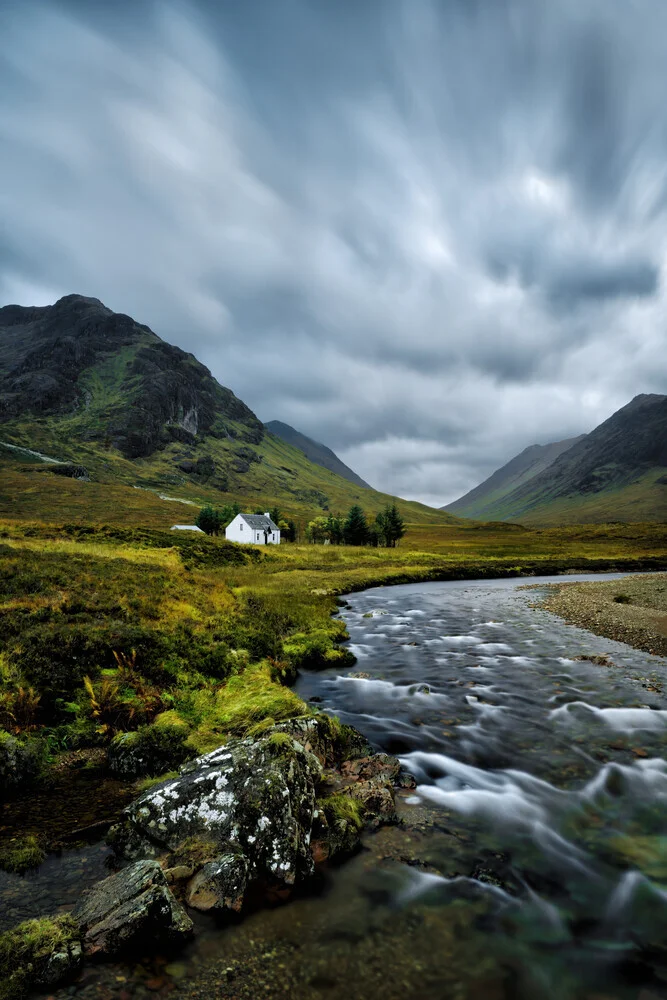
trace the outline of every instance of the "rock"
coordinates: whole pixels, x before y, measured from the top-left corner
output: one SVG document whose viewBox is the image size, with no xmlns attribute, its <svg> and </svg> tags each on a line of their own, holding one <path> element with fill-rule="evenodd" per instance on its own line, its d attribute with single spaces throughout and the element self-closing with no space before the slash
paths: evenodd
<svg viewBox="0 0 667 1000">
<path fill-rule="evenodd" d="M 172 884 L 179 881 L 183 881 L 190 878 L 194 875 L 194 869 L 191 865 L 187 865 L 178 865 L 164 869 L 165 878 L 168 884 Z"/>
<path fill-rule="evenodd" d="M 345 791 L 363 805 L 366 825 L 374 829 L 383 824 L 396 822 L 397 818 L 393 788 L 395 784 L 402 784 L 406 777 L 397 758 L 386 754 L 376 754 L 372 756 L 344 762 L 341 768 L 341 773 L 344 778 L 355 778 L 354 782 L 345 787 Z"/>
<path fill-rule="evenodd" d="M 247 886 L 250 863 L 243 854 L 230 852 L 205 865 L 190 882 L 187 888 L 186 902 L 188 906 L 203 912 L 241 911 Z"/>
<path fill-rule="evenodd" d="M 35 969 L 34 981 L 35 985 L 48 987 L 55 986 L 74 977 L 81 968 L 83 957 L 81 943 L 77 941 L 71 941 L 58 950 L 54 951 L 43 963 L 38 963 Z"/>
<path fill-rule="evenodd" d="M 212 840 L 219 845 L 221 857 L 232 849 L 246 856 L 250 866 L 250 876 L 291 886 L 299 877 L 312 873 L 313 865 L 309 848 L 315 799 L 315 782 L 319 779 L 322 768 L 317 758 L 284 732 L 275 731 L 257 740 L 236 740 L 182 767 L 180 776 L 147 791 L 124 811 L 124 824 L 114 831 L 114 845 L 128 857 L 154 857 L 167 851 L 176 851 L 183 842 L 193 838 Z"/>
<path fill-rule="evenodd" d="M 157 939 L 172 944 L 181 942 L 191 934 L 193 926 L 185 911 L 172 895 L 163 872 L 157 862 L 144 860 L 136 863 L 98 883 L 79 900 L 71 915 L 81 928 L 84 942 L 84 951 L 87 956 L 113 956 L 131 948 L 140 947 Z"/>
<path fill-rule="evenodd" d="M 0 729 L 0 802 L 7 795 L 33 781 L 39 772 L 39 755 L 31 746 Z"/>
<path fill-rule="evenodd" d="M 344 762 L 341 768 L 342 776 L 354 777 L 361 781 L 378 778 L 392 782 L 398 779 L 402 769 L 400 762 L 396 757 L 382 753 Z"/>
<path fill-rule="evenodd" d="M 274 727 L 273 731 L 286 733 L 307 751 L 315 755 L 323 767 L 338 767 L 343 760 L 365 757 L 372 753 L 372 749 L 363 736 L 351 727 L 344 725 L 324 714 L 293 718 Z"/>
</svg>

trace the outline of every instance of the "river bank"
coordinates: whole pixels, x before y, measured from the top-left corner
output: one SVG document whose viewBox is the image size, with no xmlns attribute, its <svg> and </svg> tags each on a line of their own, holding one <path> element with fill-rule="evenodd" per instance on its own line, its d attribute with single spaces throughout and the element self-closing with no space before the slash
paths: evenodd
<svg viewBox="0 0 667 1000">
<path fill-rule="evenodd" d="M 124 788 L 138 778 L 164 778 L 184 761 L 236 739 L 257 740 L 282 722 L 303 714 L 311 703 L 336 716 L 345 712 L 345 698 L 325 704 L 316 692 L 288 686 L 296 678 L 352 677 L 353 656 L 364 673 L 364 642 L 347 645 L 349 619 L 345 605 L 356 601 L 354 594 L 373 583 L 405 583 L 436 578 L 462 582 L 432 585 L 467 589 L 466 578 L 509 577 L 577 569 L 653 569 L 667 565 L 667 540 L 657 547 L 648 526 L 539 532 L 494 525 L 457 528 L 419 548 L 392 550 L 287 546 L 266 555 L 209 539 L 177 540 L 163 532 L 100 528 L 6 525 L 0 557 L 0 703 L 11 737 L 39 757 L 48 779 L 73 754 L 68 766 L 114 760 Z M 12 895 L 11 911 L 21 920 L 32 897 L 69 907 L 79 885 L 88 884 L 105 860 L 104 852 L 82 846 L 62 863 L 53 857 L 24 880 L 34 891 Z M 137 971 L 113 970 L 126 984 L 120 992 L 102 975 L 84 973 L 77 996 L 148 995 L 160 981 L 165 992 L 173 991 L 178 977 L 155 972 L 160 955 Z M 101 803 L 93 809 L 96 783 L 93 767 L 81 787 L 90 781 L 90 815 L 63 817 L 63 830 L 49 813 L 47 792 L 35 834 L 47 850 L 79 831 L 113 819 Z M 404 643 L 403 681 L 373 688 L 373 699 L 358 726 L 377 748 L 385 744 L 374 736 L 375 715 L 388 689 L 394 691 L 388 717 L 412 685 L 410 664 L 419 654 L 419 638 Z M 12 806 L 3 808 L 2 839 L 13 841 L 32 828 Z M 32 789 L 17 775 L 10 795 L 29 806 L 45 780 L 31 772 Z M 441 729 L 447 744 L 459 745 L 466 719 L 444 712 Z M 406 843 L 392 855 L 400 870 L 422 870 L 423 857 L 413 858 Z M 417 713 L 409 695 L 410 721 L 423 738 L 431 731 L 424 724 L 428 701 Z M 409 749 L 399 711 L 391 752 L 399 755 Z M 363 891 L 375 899 L 377 873 L 373 865 Z M 310 959 L 304 964 L 303 995 L 319 996 L 309 984 Z M 489 868 L 482 860 L 464 867 L 467 876 Z M 390 915 L 395 914 L 394 893 L 382 891 Z M 132 751 L 124 764 L 114 739 Z M 222 938 L 204 935 L 202 940 L 222 949 Z M 66 885 L 68 900 L 57 900 L 59 882 Z M 634 759 L 631 747 L 622 747 L 624 764 Z M 196 976 L 211 968 L 210 954 Z M 467 636 L 464 623 L 457 625 L 460 640 Z M 450 877 L 451 867 L 444 866 L 437 877 Z M 572 760 L 571 776 L 582 775 Z M 411 839 L 409 822 L 400 828 Z M 364 849 L 373 854 L 373 836 Z M 362 936 L 359 949 L 369 948 Z"/>
<path fill-rule="evenodd" d="M 89 968 L 72 992 L 58 991 L 56 1000 L 123 1000 L 161 996 L 190 1000 L 295 996 L 299 1000 L 345 1000 L 458 997 L 462 1000 L 567 1000 L 664 998 L 667 972 L 662 945 L 667 925 L 661 886 L 665 874 L 661 800 L 667 789 L 667 768 L 661 756 L 667 724 L 667 709 L 658 686 L 646 691 L 637 678 L 665 672 L 665 661 L 567 625 L 534 606 L 534 595 L 520 588 L 525 581 L 496 580 L 422 584 L 376 589 L 349 596 L 341 612 L 358 664 L 301 673 L 295 689 L 300 698 L 362 730 L 376 750 L 395 753 L 418 780 L 417 789 L 397 790 L 398 825 L 365 835 L 361 852 L 341 867 L 329 867 L 320 881 L 282 907 L 263 909 L 226 928 L 200 925 L 197 939 L 180 954 Z M 610 661 L 605 671 L 586 658 L 592 646 Z"/>
<path fill-rule="evenodd" d="M 652 654 L 667 656 L 667 577 L 664 573 L 626 577 L 622 581 L 566 582 L 550 585 L 547 597 L 542 602 L 543 607 L 558 615 L 570 624 L 586 629 L 598 635 L 622 642 Z"/>
</svg>

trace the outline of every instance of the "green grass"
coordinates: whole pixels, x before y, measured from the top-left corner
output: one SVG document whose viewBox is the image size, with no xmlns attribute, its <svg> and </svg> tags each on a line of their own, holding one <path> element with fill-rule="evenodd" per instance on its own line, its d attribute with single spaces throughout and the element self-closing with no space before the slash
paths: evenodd
<svg viewBox="0 0 667 1000">
<path fill-rule="evenodd" d="M 39 866 L 44 860 L 46 855 L 40 842 L 34 834 L 28 834 L 0 844 L 0 868 L 6 872 L 22 874 Z"/>
<path fill-rule="evenodd" d="M 237 736 L 305 712 L 307 708 L 287 686 L 296 669 L 351 664 L 343 622 L 335 617 L 337 596 L 377 584 L 556 573 L 571 570 L 635 570 L 667 567 L 667 525 L 604 525 L 538 530 L 507 524 L 410 524 L 402 545 L 395 549 L 289 545 L 260 550 L 196 536 L 187 539 L 156 527 L 84 526 L 6 521 L 0 524 L 0 705 L 23 712 L 15 732 L 27 728 L 38 742 L 40 735 L 64 749 L 103 745 L 118 732 L 168 724 L 187 728 L 187 746 L 201 753 Z M 31 687 L 37 698 L 24 695 Z"/>
<path fill-rule="evenodd" d="M 598 491 L 579 494 L 543 496 L 526 490 L 519 501 L 512 494 L 500 495 L 494 504 L 494 494 L 490 495 L 478 504 L 477 515 L 473 506 L 468 516 L 493 516 L 500 519 L 507 518 L 528 525 L 569 525 L 585 523 L 667 521 L 667 486 L 657 481 L 664 477 L 664 467 L 658 467 L 648 470 L 631 483 L 618 482 Z"/>
<path fill-rule="evenodd" d="M 66 915 L 29 920 L 0 935 L 0 1000 L 16 1000 L 26 995 L 34 981 L 36 969 L 47 960 L 53 952 L 64 950 L 73 942 L 79 939 L 79 930 L 72 918 Z"/>
<path fill-rule="evenodd" d="M 173 523 L 192 523 L 198 511 L 189 504 L 221 506 L 236 501 L 249 510 L 270 508 L 277 504 L 285 517 L 295 520 L 303 532 L 310 519 L 328 510 L 345 513 L 357 502 L 373 517 L 394 497 L 355 485 L 340 476 L 310 462 L 301 451 L 267 432 L 260 444 L 243 445 L 243 425 L 226 422 L 239 436 L 235 439 L 210 437 L 191 447 L 174 441 L 147 458 L 131 460 L 98 442 L 82 440 L 95 412 L 69 418 L 45 418 L 11 422 L 2 425 L 0 439 L 38 451 L 55 458 L 84 465 L 94 482 L 80 482 L 53 475 L 47 465 L 23 458 L 0 447 L 0 517 L 39 520 L 47 509 L 52 518 L 87 523 L 113 523 L 122 509 L 126 525 L 170 527 Z M 424 524 L 456 523 L 456 517 L 415 502 L 401 500 L 398 505 L 405 519 Z M 207 481 L 182 472 L 177 464 L 186 452 L 194 459 L 210 455 L 220 472 Z M 260 460 L 250 462 L 247 473 L 233 471 L 239 448 L 248 448 Z M 98 394 L 113 392 L 113 381 L 99 380 L 97 372 L 90 374 Z M 159 493 L 191 502 L 160 501 Z"/>
</svg>

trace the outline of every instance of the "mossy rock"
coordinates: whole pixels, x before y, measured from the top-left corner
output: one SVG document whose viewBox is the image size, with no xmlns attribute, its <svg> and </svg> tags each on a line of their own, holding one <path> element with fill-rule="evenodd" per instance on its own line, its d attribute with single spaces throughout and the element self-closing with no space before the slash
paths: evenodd
<svg viewBox="0 0 667 1000">
<path fill-rule="evenodd" d="M 79 970 L 82 958 L 82 950 L 78 925 L 68 914 L 59 916 L 29 920 L 0 935 L 0 1000 L 17 1000 L 26 996 L 33 987 L 53 987 L 73 977 Z"/>
<path fill-rule="evenodd" d="M 313 831 L 313 840 L 324 845 L 324 854 L 328 860 L 348 856 L 358 850 L 361 843 L 361 836 L 364 826 L 364 808 L 361 802 L 347 794 L 336 794 L 317 800 L 317 811 Z"/>
<path fill-rule="evenodd" d="M 127 779 L 145 776 L 157 776 L 174 770 L 196 755 L 195 751 L 185 743 L 189 735 L 189 728 L 181 722 L 175 724 L 162 720 L 160 723 L 142 727 L 135 732 L 123 733 L 114 738 L 109 748 L 108 758 L 110 771 L 116 776 Z"/>
</svg>

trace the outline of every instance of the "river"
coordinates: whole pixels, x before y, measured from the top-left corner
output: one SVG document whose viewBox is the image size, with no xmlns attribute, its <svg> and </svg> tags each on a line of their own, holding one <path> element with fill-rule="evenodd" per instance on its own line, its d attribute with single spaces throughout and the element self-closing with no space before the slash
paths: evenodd
<svg viewBox="0 0 667 1000">
<path fill-rule="evenodd" d="M 217 930 L 205 923 L 196 942 L 180 956 L 87 970 L 82 982 L 54 995 L 125 1000 L 130 996 L 323 998 L 353 1000 L 369 997 L 480 1000 L 651 1000 L 667 996 L 667 798 L 665 660 L 569 626 L 548 612 L 533 607 L 547 578 L 523 580 L 431 583 L 375 589 L 350 596 L 342 612 L 358 662 L 352 670 L 303 674 L 296 685 L 299 695 L 361 730 L 378 749 L 398 755 L 418 785 L 399 794 L 402 825 L 370 836 L 362 853 L 326 877 L 316 892 L 278 908 L 256 913 L 237 926 Z"/>
</svg>

